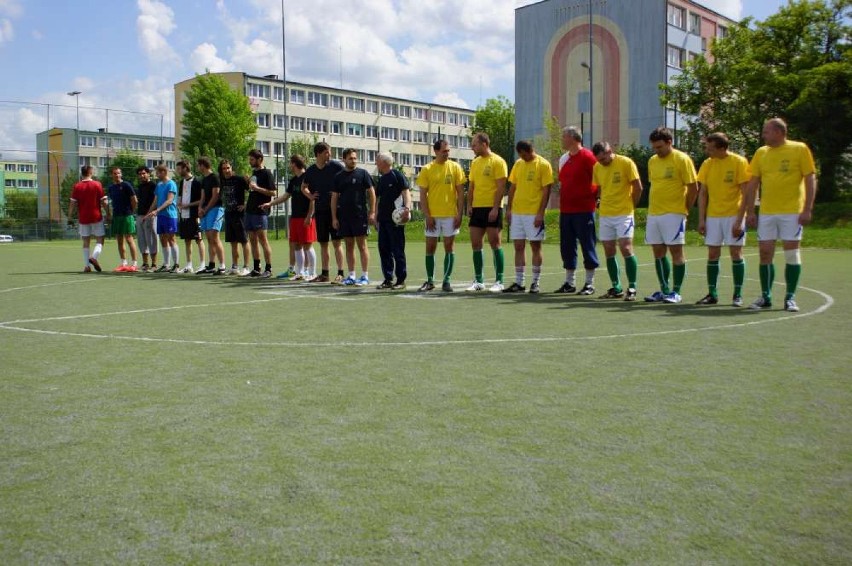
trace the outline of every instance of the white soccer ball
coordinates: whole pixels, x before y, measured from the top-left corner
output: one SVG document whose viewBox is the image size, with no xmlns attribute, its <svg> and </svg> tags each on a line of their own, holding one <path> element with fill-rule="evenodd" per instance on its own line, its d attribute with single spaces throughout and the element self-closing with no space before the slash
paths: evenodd
<svg viewBox="0 0 852 566">
<path fill-rule="evenodd" d="M 410 212 L 406 209 L 401 207 L 397 208 L 393 211 L 391 216 L 393 221 L 396 225 L 403 225 L 407 223 L 410 219 Z"/>
</svg>

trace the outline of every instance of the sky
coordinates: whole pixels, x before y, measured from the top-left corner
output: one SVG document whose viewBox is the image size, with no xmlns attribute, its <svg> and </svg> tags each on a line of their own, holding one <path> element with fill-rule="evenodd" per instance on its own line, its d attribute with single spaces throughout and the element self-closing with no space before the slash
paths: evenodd
<svg viewBox="0 0 852 566">
<path fill-rule="evenodd" d="M 36 133 L 51 127 L 76 127 L 76 99 L 66 93 L 79 90 L 80 128 L 159 134 L 162 120 L 165 136 L 173 135 L 173 84 L 205 71 L 237 70 L 257 75 L 282 74 L 281 0 L 88 0 L 84 3 L 64 0 L 0 0 L 0 153 L 7 158 L 21 158 L 15 150 L 34 150 Z M 514 9 L 534 2 L 527 0 L 314 0 L 307 2 L 284 0 L 287 80 L 347 88 L 475 109 L 481 102 L 499 95 L 514 99 Z M 735 20 L 751 15 L 760 21 L 775 12 L 787 0 L 703 0 L 705 5 Z"/>
</svg>

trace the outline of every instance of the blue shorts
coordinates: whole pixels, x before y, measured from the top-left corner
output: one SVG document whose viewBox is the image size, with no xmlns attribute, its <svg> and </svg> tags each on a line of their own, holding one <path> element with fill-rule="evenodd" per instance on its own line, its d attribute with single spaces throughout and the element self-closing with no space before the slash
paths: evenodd
<svg viewBox="0 0 852 566">
<path fill-rule="evenodd" d="M 247 231 L 268 230 L 268 216 L 263 214 L 255 214 L 245 213 L 245 228 Z"/>
<path fill-rule="evenodd" d="M 178 227 L 178 223 L 177 218 L 174 218 L 166 216 L 157 216 L 157 221 L 156 230 L 157 234 L 173 234 L 177 233 Z"/>
<path fill-rule="evenodd" d="M 215 230 L 221 232 L 223 223 L 224 213 L 223 208 L 217 206 L 210 210 L 201 218 L 200 225 L 200 230 L 206 232 L 206 231 Z"/>
</svg>

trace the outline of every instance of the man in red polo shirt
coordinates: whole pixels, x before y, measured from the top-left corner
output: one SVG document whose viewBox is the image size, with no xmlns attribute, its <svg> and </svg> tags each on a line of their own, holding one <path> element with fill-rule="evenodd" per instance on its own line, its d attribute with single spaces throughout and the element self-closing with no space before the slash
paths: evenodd
<svg viewBox="0 0 852 566">
<path fill-rule="evenodd" d="M 582 146 L 582 134 L 576 127 L 570 126 L 562 129 L 562 144 L 566 151 L 559 160 L 560 202 L 560 244 L 562 260 L 566 273 L 564 284 L 554 292 L 559 293 L 576 293 L 582 295 L 594 295 L 594 273 L 599 264 L 596 252 L 595 213 L 599 188 L 592 184 L 593 171 L 596 160 L 592 152 Z M 586 274 L 584 286 L 577 292 L 575 281 L 575 274 L 578 261 L 577 246 L 578 240 L 582 249 Z"/>
<path fill-rule="evenodd" d="M 82 239 L 84 272 L 90 272 L 93 266 L 99 273 L 102 269 L 98 260 L 103 247 L 105 231 L 103 221 L 104 216 L 108 211 L 107 197 L 100 182 L 92 178 L 93 172 L 93 166 L 86 165 L 81 168 L 82 178 L 72 189 L 68 214 L 69 224 L 74 215 L 78 210 L 79 224 L 79 232 Z M 96 240 L 96 244 L 90 256 L 90 239 L 94 236 Z"/>
</svg>

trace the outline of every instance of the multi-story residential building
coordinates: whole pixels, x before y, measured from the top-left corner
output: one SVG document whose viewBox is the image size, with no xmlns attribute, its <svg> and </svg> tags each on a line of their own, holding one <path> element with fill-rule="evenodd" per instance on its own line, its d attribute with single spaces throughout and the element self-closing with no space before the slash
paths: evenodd
<svg viewBox="0 0 852 566">
<path fill-rule="evenodd" d="M 39 205 L 39 217 L 58 221 L 62 219 L 59 205 L 60 183 L 69 170 L 77 172 L 82 165 L 93 165 L 96 176 L 100 176 L 110 164 L 111 159 L 119 152 L 124 150 L 136 153 L 152 168 L 162 162 L 173 170 L 175 162 L 174 138 L 127 133 L 108 132 L 105 128 L 95 131 L 76 130 L 72 128 L 55 128 L 38 133 L 36 137 Z"/>
<path fill-rule="evenodd" d="M 546 0 L 516 9 L 516 137 L 521 140 L 543 134 L 543 116 L 555 116 L 560 124 L 584 125 L 587 145 L 593 141 L 606 140 L 615 144 L 646 143 L 651 130 L 659 125 L 680 126 L 676 109 L 668 109 L 661 106 L 659 84 L 669 84 L 688 60 L 709 55 L 709 48 L 714 38 L 724 36 L 733 22 L 696 1 L 686 0 Z"/>
<path fill-rule="evenodd" d="M 6 217 L 6 191 L 29 191 L 36 192 L 38 187 L 37 176 L 37 165 L 35 161 L 25 160 L 18 160 L 4 159 L 0 155 L 0 217 Z"/>
<path fill-rule="evenodd" d="M 439 137 L 447 139 L 451 147 L 451 156 L 467 170 L 474 156 L 469 144 L 474 112 L 468 109 L 362 92 L 288 81 L 284 83 L 276 75 L 254 76 L 239 72 L 217 73 L 233 88 L 247 94 L 257 122 L 256 146 L 267 156 L 275 156 L 277 161 L 285 159 L 285 126 L 288 142 L 298 139 L 325 141 L 332 147 L 332 156 L 340 159 L 343 149 L 350 147 L 357 149 L 360 165 L 375 174 L 375 158 L 378 151 L 389 152 L 409 177 L 415 175 L 422 166 L 430 162 L 433 156 L 432 143 Z M 196 78 L 190 78 L 175 85 L 175 140 L 179 142 L 182 133 L 183 101 Z"/>
</svg>

